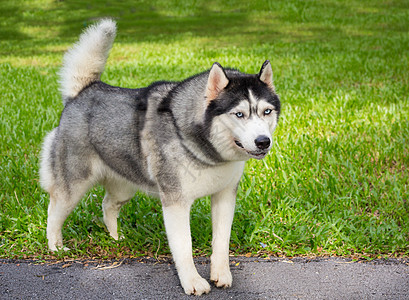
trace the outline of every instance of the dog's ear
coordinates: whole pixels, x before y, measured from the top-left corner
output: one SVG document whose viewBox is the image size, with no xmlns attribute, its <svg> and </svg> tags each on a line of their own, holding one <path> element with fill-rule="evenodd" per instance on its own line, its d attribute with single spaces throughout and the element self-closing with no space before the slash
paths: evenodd
<svg viewBox="0 0 409 300">
<path fill-rule="evenodd" d="M 222 67 L 219 63 L 215 62 L 210 70 L 205 94 L 206 98 L 208 104 L 212 101 L 217 98 L 221 91 L 228 85 L 229 81 Z"/>
<path fill-rule="evenodd" d="M 259 80 L 266 84 L 266 85 L 274 91 L 275 89 L 273 82 L 273 74 L 271 65 L 269 60 L 266 60 L 263 64 L 260 71 L 258 76 Z"/>
</svg>

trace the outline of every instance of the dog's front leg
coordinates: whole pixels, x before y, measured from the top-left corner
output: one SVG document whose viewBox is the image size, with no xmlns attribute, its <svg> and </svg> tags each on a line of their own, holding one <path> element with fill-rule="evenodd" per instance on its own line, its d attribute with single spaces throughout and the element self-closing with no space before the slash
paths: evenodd
<svg viewBox="0 0 409 300">
<path fill-rule="evenodd" d="M 216 194 L 212 195 L 212 219 L 213 235 L 212 244 L 213 250 L 211 258 L 211 274 L 210 279 L 214 282 L 217 287 L 230 287 L 232 283 L 232 277 L 229 265 L 229 245 L 231 229 L 234 213 L 236 197 L 236 188 L 229 187 Z"/>
<path fill-rule="evenodd" d="M 181 284 L 186 294 L 190 295 L 191 294 L 199 295 L 210 292 L 210 286 L 208 282 L 199 275 L 194 265 L 192 254 L 192 246 L 190 228 L 190 205 L 177 203 L 173 203 L 168 206 L 164 205 L 163 208 L 164 221 L 166 229 L 169 244 Z"/>
</svg>

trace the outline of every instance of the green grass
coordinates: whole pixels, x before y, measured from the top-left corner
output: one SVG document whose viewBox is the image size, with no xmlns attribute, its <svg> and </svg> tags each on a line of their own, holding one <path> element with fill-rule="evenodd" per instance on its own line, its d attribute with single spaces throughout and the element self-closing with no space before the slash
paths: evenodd
<svg viewBox="0 0 409 300">
<path fill-rule="evenodd" d="M 37 0 L 33 1 L 3 1 L 0 10 L 0 136 L 0 258 L 7 258 L 105 258 L 169 254 L 159 201 L 138 194 L 121 212 L 119 222 L 124 239 L 117 243 L 109 237 L 102 222 L 101 202 L 103 190 L 97 187 L 91 191 L 66 221 L 63 232 L 65 243 L 73 251 L 52 256 L 48 251 L 45 233 L 48 197 L 38 185 L 38 158 L 42 140 L 46 133 L 56 126 L 62 109 L 58 87 L 57 73 L 64 52 L 77 38 L 83 28 L 98 17 L 111 16 L 118 20 L 119 33 L 102 79 L 110 84 L 131 87 L 140 87 L 161 79 L 180 80 L 210 67 L 214 61 L 256 74 L 265 58 L 272 61 L 276 88 L 282 99 L 282 112 L 272 152 L 264 161 L 248 161 L 240 186 L 230 248 L 235 254 L 260 253 L 275 255 L 340 255 L 365 257 L 390 256 L 409 256 L 409 155 L 408 150 L 409 140 L 409 6 L 406 1 L 276 1 L 194 1 L 135 1 L 99 2 Z M 192 227 L 193 243 L 196 254 L 210 254 L 211 239 L 210 198 L 197 200 L 192 211 Z"/>
</svg>

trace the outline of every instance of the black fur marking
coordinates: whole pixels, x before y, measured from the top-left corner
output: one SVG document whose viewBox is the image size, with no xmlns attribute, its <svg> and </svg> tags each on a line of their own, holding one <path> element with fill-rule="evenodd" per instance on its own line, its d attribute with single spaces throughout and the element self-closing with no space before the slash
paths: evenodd
<svg viewBox="0 0 409 300">
<path fill-rule="evenodd" d="M 261 75 L 263 72 L 263 71 L 265 68 L 270 62 L 269 60 L 266 60 L 263 64 L 259 72 L 258 77 L 260 80 Z"/>
<path fill-rule="evenodd" d="M 171 110 L 170 103 L 171 105 L 171 96 L 170 98 L 168 94 L 167 96 L 163 98 L 163 99 L 158 106 L 157 111 L 159 113 L 169 113 L 173 112 Z"/>
<path fill-rule="evenodd" d="M 224 90 L 220 93 L 219 97 L 210 103 L 206 111 L 206 123 L 210 123 L 214 117 L 228 112 L 239 104 L 241 101 L 246 100 L 250 102 L 249 97 L 249 90 L 251 90 L 255 98 L 264 100 L 272 104 L 275 108 L 278 115 L 280 112 L 280 102 L 278 96 L 272 92 L 272 90 L 264 83 L 260 81 L 258 75 L 239 74 L 241 73 L 228 77 L 229 83 Z M 251 107 L 251 113 L 254 113 L 255 108 Z"/>
<path fill-rule="evenodd" d="M 155 88 L 162 85 L 173 85 L 172 91 L 171 91 L 165 96 L 163 98 L 160 102 L 157 108 L 158 113 L 166 112 L 170 112 L 171 111 L 170 107 L 171 101 L 171 97 L 169 96 L 175 88 L 179 83 L 180 82 L 170 81 L 159 81 L 151 84 L 147 89 L 150 91 Z M 146 99 L 148 98 L 148 94 L 146 94 Z"/>
<path fill-rule="evenodd" d="M 172 111 L 168 111 L 170 118 L 171 116 L 172 123 L 175 128 L 175 132 L 176 132 L 179 139 L 182 143 L 182 145 L 186 152 L 190 157 L 194 159 L 198 162 L 203 165 L 210 165 L 206 162 L 205 162 L 199 158 L 190 150 L 183 144 L 183 140 L 187 139 L 194 142 L 206 157 L 211 161 L 215 163 L 219 163 L 224 162 L 220 155 L 213 146 L 208 140 L 208 134 L 206 129 L 202 126 L 197 124 L 187 133 L 187 137 L 185 139 L 182 135 L 181 130 L 178 126 L 175 118 Z"/>
<path fill-rule="evenodd" d="M 196 143 L 202 151 L 202 152 L 209 160 L 214 162 L 216 163 L 220 163 L 225 162 L 217 151 L 214 147 L 209 141 L 208 139 L 209 135 L 209 131 L 211 126 L 195 125 L 189 133 L 188 139 L 190 139 Z"/>
</svg>

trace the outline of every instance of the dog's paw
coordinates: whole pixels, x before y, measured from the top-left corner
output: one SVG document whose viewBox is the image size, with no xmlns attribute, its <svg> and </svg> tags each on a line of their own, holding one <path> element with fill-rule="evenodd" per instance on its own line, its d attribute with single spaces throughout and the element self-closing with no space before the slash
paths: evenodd
<svg viewBox="0 0 409 300">
<path fill-rule="evenodd" d="M 109 232 L 110 236 L 116 241 L 117 241 L 121 238 L 120 237 L 117 232 Z"/>
<path fill-rule="evenodd" d="M 232 283 L 232 276 L 230 271 L 229 268 L 221 268 L 216 270 L 212 268 L 210 280 L 214 283 L 216 287 L 223 288 L 227 288 L 231 287 Z"/>
<path fill-rule="evenodd" d="M 108 234 L 109 232 L 110 237 L 112 237 L 115 241 L 119 241 L 125 239 L 125 237 L 122 233 L 118 233 L 118 231 L 116 229 L 112 231 L 110 231 L 107 229 Z"/>
<path fill-rule="evenodd" d="M 210 285 L 205 279 L 199 276 L 195 276 L 181 282 L 182 286 L 183 287 L 186 294 L 189 295 L 193 294 L 199 296 L 203 294 L 207 294 L 211 291 Z"/>
<path fill-rule="evenodd" d="M 51 248 L 50 246 L 50 251 L 53 252 L 63 251 L 66 252 L 71 250 L 70 248 L 61 246 L 55 246 Z"/>
</svg>

